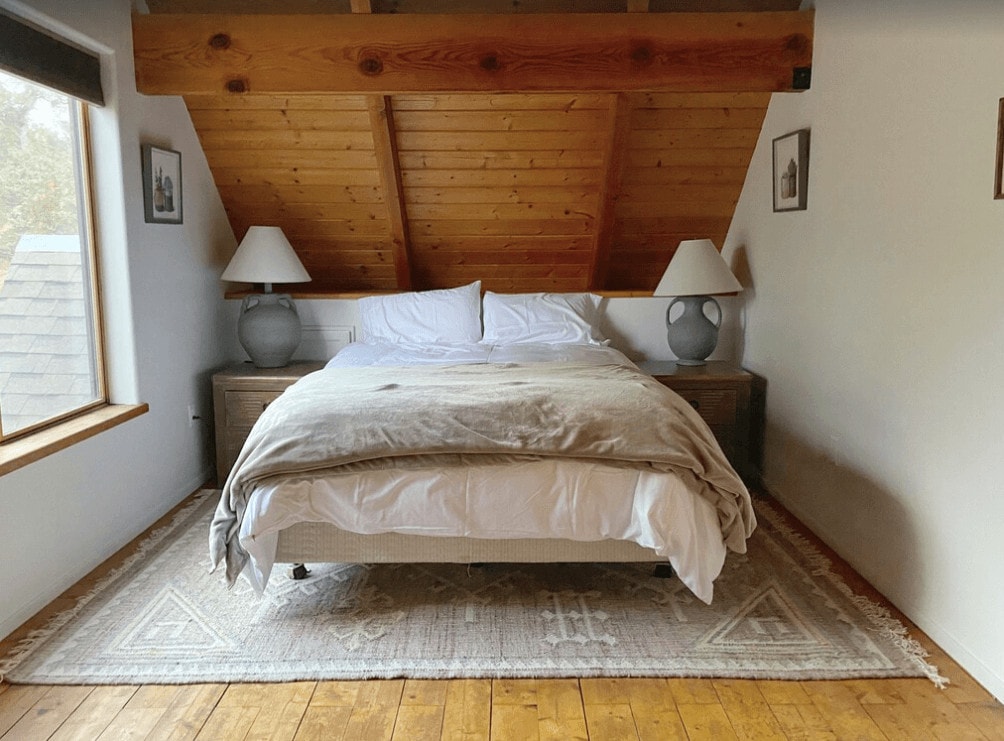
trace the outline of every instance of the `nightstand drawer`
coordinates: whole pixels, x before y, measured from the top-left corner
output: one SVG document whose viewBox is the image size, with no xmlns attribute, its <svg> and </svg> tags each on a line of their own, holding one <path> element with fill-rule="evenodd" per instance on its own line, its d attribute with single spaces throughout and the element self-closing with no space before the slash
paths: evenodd
<svg viewBox="0 0 1004 741">
<path fill-rule="evenodd" d="M 268 405 L 282 394 L 282 390 L 264 390 L 260 391 L 248 390 L 225 392 L 226 425 L 230 428 L 245 428 L 249 430 Z"/>
<path fill-rule="evenodd" d="M 727 389 L 711 389 L 703 390 L 681 389 L 676 392 L 695 409 L 710 426 L 734 424 L 737 418 L 738 396 L 736 391 Z"/>
<path fill-rule="evenodd" d="M 323 362 L 302 362 L 275 369 L 260 369 L 247 362 L 215 373 L 212 378 L 214 406 L 215 438 L 217 462 L 217 480 L 221 485 L 229 473 L 252 428 L 265 409 L 291 385 L 304 376 L 323 367 Z"/>
</svg>

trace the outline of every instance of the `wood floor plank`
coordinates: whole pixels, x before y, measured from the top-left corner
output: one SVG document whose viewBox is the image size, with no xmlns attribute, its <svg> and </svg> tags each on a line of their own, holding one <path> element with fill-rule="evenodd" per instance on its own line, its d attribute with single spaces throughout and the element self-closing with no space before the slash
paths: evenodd
<svg viewBox="0 0 1004 741">
<path fill-rule="evenodd" d="M 405 681 L 401 705 L 445 706 L 448 683 L 440 680 L 409 679 Z"/>
<path fill-rule="evenodd" d="M 230 741 L 234 739 L 244 739 L 248 731 L 253 724 L 258 711 L 257 707 L 227 706 L 217 705 L 196 736 L 197 741 Z"/>
<path fill-rule="evenodd" d="M 448 681 L 443 722 L 443 741 L 489 741 L 491 728 L 492 702 L 492 681 L 485 679 L 457 679 Z"/>
<path fill-rule="evenodd" d="M 537 679 L 514 679 L 504 678 L 492 680 L 492 707 L 499 705 L 536 705 Z"/>
<path fill-rule="evenodd" d="M 927 740 L 936 741 L 941 738 L 949 738 L 953 741 L 962 741 L 966 739 L 977 739 L 982 740 L 986 737 L 969 723 L 945 722 L 939 716 L 926 712 L 918 712 L 918 708 L 905 704 L 867 705 L 868 714 L 889 741 L 920 741 Z M 942 733 L 951 733 L 947 737 Z"/>
<path fill-rule="evenodd" d="M 729 741 L 738 738 L 727 715 L 721 705 L 710 703 L 678 703 L 677 708 L 688 735 L 689 741 Z"/>
<path fill-rule="evenodd" d="M 403 703 L 398 709 L 392 737 L 393 741 L 438 741 L 441 737 L 443 722 L 443 705 L 431 705 L 407 704 Z"/>
<path fill-rule="evenodd" d="M 597 741 L 637 741 L 638 737 L 630 704 L 626 703 L 614 704 L 590 704 L 584 703 L 584 707 L 588 732 L 588 738 Z"/>
<path fill-rule="evenodd" d="M 404 688 L 404 680 L 371 680 L 361 683 L 345 732 L 345 738 L 361 741 L 384 741 L 392 738 L 396 719 Z"/>
<path fill-rule="evenodd" d="M 985 737 L 991 741 L 1004 741 L 1004 707 L 996 701 L 977 703 L 964 703 L 957 705 L 960 711 L 969 722 L 983 733 Z"/>
<path fill-rule="evenodd" d="M 147 737 L 147 741 L 188 741 L 197 737 L 226 690 L 226 684 L 181 685 L 161 717 L 161 722 Z"/>
<path fill-rule="evenodd" d="M 769 705 L 774 706 L 779 705 L 800 704 L 807 705 L 812 703 L 809 696 L 798 682 L 777 680 L 757 680 L 756 685 Z"/>
<path fill-rule="evenodd" d="M 54 733 L 91 693 L 91 687 L 49 687 L 37 700 L 5 734 L 3 738 L 45 739 Z"/>
<path fill-rule="evenodd" d="M 64 741 L 68 739 L 95 739 L 100 736 L 136 692 L 139 687 L 131 686 L 102 686 L 93 688 L 85 699 L 50 738 L 56 741 Z"/>
<path fill-rule="evenodd" d="M 297 732 L 302 718 L 305 713 L 316 685 L 313 681 L 283 684 L 261 685 L 265 690 L 266 699 L 260 707 L 253 723 L 246 737 L 247 741 L 293 739 Z"/>
<path fill-rule="evenodd" d="M 548 679 L 537 681 L 538 734 L 541 741 L 585 741 L 588 737 L 582 693 L 579 680 L 571 679 Z"/>
<path fill-rule="evenodd" d="M 803 687 L 810 696 L 814 704 L 828 720 L 831 728 L 838 738 L 848 738 L 863 739 L 867 741 L 876 740 L 883 740 L 887 738 L 868 713 L 864 706 L 860 704 L 852 691 L 844 684 L 836 682 L 813 681 L 804 683 Z"/>
<path fill-rule="evenodd" d="M 490 737 L 493 741 L 539 741 L 539 725 L 537 708 L 535 704 L 506 703 L 498 705 L 493 704 Z"/>
<path fill-rule="evenodd" d="M 827 719 L 815 705 L 793 704 L 780 704 L 772 706 L 774 714 L 787 738 L 791 741 L 837 741 L 838 737 L 832 730 Z"/>
<path fill-rule="evenodd" d="M 149 708 L 160 708 L 165 709 L 171 705 L 184 686 L 179 685 L 144 685 L 139 687 L 126 704 L 124 709 Z"/>
<path fill-rule="evenodd" d="M 359 681 L 323 681 L 318 683 L 311 701 L 311 707 L 325 706 L 338 707 L 354 707 L 360 691 L 365 682 Z"/>
<path fill-rule="evenodd" d="M 662 678 L 635 678 L 623 680 L 622 688 L 625 692 L 634 717 L 636 734 L 643 741 L 673 741 L 687 738 L 685 729 L 676 707 L 676 703 L 666 679 Z"/>
<path fill-rule="evenodd" d="M 630 704 L 631 679 L 617 678 L 597 677 L 599 678 L 583 678 L 579 680 L 582 696 L 582 702 L 586 705 L 615 704 Z"/>
<path fill-rule="evenodd" d="M 124 707 L 108 725 L 98 738 L 98 741 L 142 741 L 156 728 L 164 711 L 164 708 L 132 707 Z"/>
<path fill-rule="evenodd" d="M 710 704 L 719 704 L 719 699 L 711 680 L 707 679 L 687 678 L 671 678 L 666 681 L 677 705 Z"/>
<path fill-rule="evenodd" d="M 892 740 L 932 739 L 949 738 L 961 741 L 968 739 L 984 739 L 985 737 L 975 726 L 971 724 L 954 704 L 943 692 L 931 693 L 926 685 L 912 680 L 891 680 L 889 684 L 903 700 L 903 703 L 871 704 L 865 706 L 867 712 L 886 736 Z"/>
<path fill-rule="evenodd" d="M 637 735 L 641 741 L 687 741 L 688 737 L 686 729 L 675 705 L 670 708 L 657 708 L 649 706 L 639 706 L 632 703 L 632 710 L 635 720 Z"/>
<path fill-rule="evenodd" d="M 784 741 L 785 735 L 768 703 L 753 680 L 724 679 L 712 681 L 720 699 L 721 705 L 729 718 L 736 733 L 740 738 L 758 741 Z"/>
<path fill-rule="evenodd" d="M 0 736 L 8 732 L 45 694 L 49 688 L 44 686 L 19 686 L 10 687 L 4 694 L 0 695 Z"/>
<path fill-rule="evenodd" d="M 844 681 L 840 683 L 850 690 L 861 705 L 880 704 L 898 704 L 904 702 L 903 698 L 898 692 L 895 685 L 888 680 L 876 679 L 858 679 Z M 922 681 L 927 685 L 930 685 L 931 691 L 937 688 L 926 679 Z"/>
<path fill-rule="evenodd" d="M 352 706 L 338 705 L 319 706 L 311 703 L 303 717 L 295 737 L 296 741 L 352 741 L 345 735 L 352 712 Z"/>
</svg>

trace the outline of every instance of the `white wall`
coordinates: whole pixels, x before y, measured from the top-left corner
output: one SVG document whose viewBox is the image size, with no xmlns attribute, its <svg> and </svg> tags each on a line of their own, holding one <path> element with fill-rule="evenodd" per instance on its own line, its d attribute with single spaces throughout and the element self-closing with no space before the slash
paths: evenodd
<svg viewBox="0 0 1004 741">
<path fill-rule="evenodd" d="M 0 5 L 102 54 L 107 107 L 94 112 L 92 120 L 97 222 L 105 300 L 106 348 L 112 363 L 111 393 L 113 402 L 148 402 L 150 413 L 0 478 L 0 636 L 5 636 L 208 479 L 212 470 L 207 428 L 211 410 L 209 375 L 239 352 L 218 277 L 234 247 L 233 236 L 184 105 L 178 98 L 150 98 L 136 94 L 132 58 L 130 7 L 128 0 L 90 0 L 73 4 L 58 0 L 0 0 Z M 156 143 L 182 153 L 184 221 L 183 225 L 144 224 L 140 168 L 140 142 Z M 186 406 L 195 402 L 205 421 L 192 427 L 188 423 Z"/>
<path fill-rule="evenodd" d="M 998 697 L 1004 699 L 1004 635 L 998 626 L 1004 610 L 1001 567 L 1004 562 L 1004 308 L 1004 201 L 993 199 L 998 101 L 1004 94 L 1004 3 L 847 0 L 817 0 L 812 87 L 807 93 L 774 95 L 724 252 L 745 284 L 743 362 L 768 381 L 765 477 L 769 489 Z M 800 128 L 811 128 L 808 207 L 805 212 L 771 213 L 771 139 Z"/>
</svg>

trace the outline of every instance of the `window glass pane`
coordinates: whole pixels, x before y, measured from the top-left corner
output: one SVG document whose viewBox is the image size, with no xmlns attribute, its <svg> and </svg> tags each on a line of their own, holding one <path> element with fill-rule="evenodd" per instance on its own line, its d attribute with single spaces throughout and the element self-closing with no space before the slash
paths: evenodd
<svg viewBox="0 0 1004 741">
<path fill-rule="evenodd" d="M 103 393 L 98 370 L 91 291 L 91 267 L 80 152 L 79 104 L 70 98 L 0 71 L 0 433 L 4 437 L 98 401 Z"/>
</svg>

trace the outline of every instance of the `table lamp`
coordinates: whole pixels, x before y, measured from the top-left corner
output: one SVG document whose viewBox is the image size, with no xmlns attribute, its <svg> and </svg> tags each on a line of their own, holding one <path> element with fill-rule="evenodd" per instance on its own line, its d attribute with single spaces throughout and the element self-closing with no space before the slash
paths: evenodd
<svg viewBox="0 0 1004 741">
<path fill-rule="evenodd" d="M 681 242 L 652 296 L 675 296 L 666 311 L 667 337 L 669 347 L 677 357 L 678 365 L 701 366 L 716 348 L 722 317 L 721 307 L 711 295 L 741 292 L 742 287 L 729 268 L 712 241 L 708 239 L 694 239 Z M 717 309 L 717 319 L 713 322 L 704 314 L 704 308 L 709 302 Z M 683 312 L 675 321 L 671 319 L 671 312 L 677 303 L 682 303 Z"/>
<path fill-rule="evenodd" d="M 238 339 L 255 366 L 261 368 L 279 368 L 287 364 L 301 342 L 301 323 L 291 295 L 272 293 L 272 284 L 306 282 L 311 280 L 281 229 L 273 226 L 251 226 L 220 279 L 227 281 L 263 284 L 263 293 L 251 294 L 243 299 L 238 326 Z"/>
</svg>

